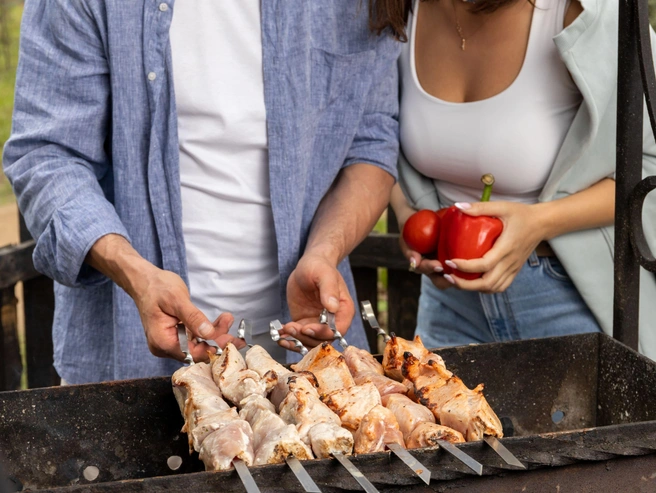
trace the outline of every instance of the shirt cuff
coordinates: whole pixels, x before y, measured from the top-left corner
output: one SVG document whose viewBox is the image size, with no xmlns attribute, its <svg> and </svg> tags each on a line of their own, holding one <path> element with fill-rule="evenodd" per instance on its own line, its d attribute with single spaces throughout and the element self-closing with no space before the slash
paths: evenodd
<svg viewBox="0 0 656 493">
<path fill-rule="evenodd" d="M 130 241 L 129 236 L 114 207 L 104 196 L 88 192 L 57 209 L 50 220 L 47 227 L 37 240 L 33 260 L 36 270 L 69 287 L 95 286 L 108 281 L 107 277 L 84 262 L 89 250 L 100 238 L 109 234 L 118 234 Z"/>
</svg>

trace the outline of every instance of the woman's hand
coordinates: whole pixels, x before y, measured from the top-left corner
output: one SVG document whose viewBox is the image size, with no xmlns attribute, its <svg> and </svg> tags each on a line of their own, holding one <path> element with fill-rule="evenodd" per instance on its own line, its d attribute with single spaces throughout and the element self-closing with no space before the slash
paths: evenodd
<svg viewBox="0 0 656 493">
<path fill-rule="evenodd" d="M 424 257 L 419 253 L 411 249 L 404 240 L 402 233 L 399 237 L 400 248 L 403 254 L 409 261 L 409 271 L 428 276 L 437 288 L 443 290 L 454 286 L 447 281 L 442 274 L 443 270 L 442 264 L 436 259 L 431 259 Z M 402 231 L 406 221 L 411 214 L 405 217 L 403 221 L 398 220 L 399 226 L 399 230 Z M 413 213 L 415 209 L 410 209 Z"/>
<path fill-rule="evenodd" d="M 443 268 L 441 264 L 438 260 L 425 258 L 419 253 L 411 249 L 405 242 L 402 233 L 399 237 L 400 248 L 403 254 L 409 261 L 409 271 L 427 275 L 438 289 L 446 289 L 454 286 L 443 278 Z M 395 213 L 400 231 L 402 232 L 408 218 L 417 211 L 408 205 L 406 200 L 398 184 L 393 187 L 390 201 Z"/>
<path fill-rule="evenodd" d="M 473 280 L 465 280 L 453 275 L 444 276 L 445 282 L 451 282 L 460 289 L 488 293 L 497 293 L 505 291 L 510 285 L 530 255 L 535 249 L 539 243 L 548 237 L 542 213 L 550 204 L 540 204 L 530 205 L 512 202 L 499 201 L 495 202 L 460 203 L 455 205 L 465 213 L 472 216 L 490 216 L 499 218 L 503 223 L 504 229 L 492 248 L 481 259 L 448 259 L 445 263 L 464 272 L 479 273 L 483 274 L 481 278 Z"/>
</svg>

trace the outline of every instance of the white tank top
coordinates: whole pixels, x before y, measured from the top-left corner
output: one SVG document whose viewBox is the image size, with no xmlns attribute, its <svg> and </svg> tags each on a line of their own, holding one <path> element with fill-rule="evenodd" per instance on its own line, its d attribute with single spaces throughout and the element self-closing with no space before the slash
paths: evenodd
<svg viewBox="0 0 656 493">
<path fill-rule="evenodd" d="M 492 172 L 496 179 L 492 200 L 504 200 L 535 204 L 550 173 L 563 141 L 581 102 L 582 98 L 559 55 L 552 38 L 562 30 L 568 0 L 538 0 L 533 14 L 525 59 L 519 74 L 509 87 L 495 96 L 475 102 L 453 103 L 431 96 L 420 85 L 414 64 L 416 15 L 411 14 L 409 20 L 409 42 L 405 44 L 400 59 L 401 81 L 400 140 L 404 154 L 415 169 L 434 180 L 442 203 L 448 205 L 458 201 L 479 201 L 482 193 L 481 175 Z M 415 1 L 413 12 L 417 12 L 420 2 Z"/>
<path fill-rule="evenodd" d="M 175 4 L 170 35 L 178 121 L 183 233 L 186 247 L 191 299 L 211 320 L 224 311 L 232 312 L 237 320 L 246 317 L 254 321 L 254 334 L 268 333 L 268 322 L 281 316 L 277 247 L 270 198 L 267 128 L 263 85 L 260 0 L 219 1 L 215 0 L 178 0 Z"/>
</svg>

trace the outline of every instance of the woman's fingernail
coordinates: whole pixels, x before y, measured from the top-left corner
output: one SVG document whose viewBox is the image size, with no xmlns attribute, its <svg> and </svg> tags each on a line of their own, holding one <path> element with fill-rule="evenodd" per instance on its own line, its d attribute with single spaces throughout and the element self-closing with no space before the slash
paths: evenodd
<svg viewBox="0 0 656 493">
<path fill-rule="evenodd" d="M 441 266 L 436 266 L 435 268 L 434 266 L 434 271 L 438 273 L 444 272 L 443 271 L 443 267 Z"/>
<path fill-rule="evenodd" d="M 315 335 L 315 334 L 314 330 L 310 329 L 304 329 L 303 332 L 303 334 L 309 337 L 314 337 Z"/>
<path fill-rule="evenodd" d="M 203 322 L 198 328 L 198 332 L 201 337 L 205 339 L 209 338 L 213 333 L 214 331 L 214 327 L 208 322 Z"/>
<path fill-rule="evenodd" d="M 455 206 L 456 207 L 461 210 L 467 210 L 471 208 L 472 207 L 470 203 L 464 202 L 458 202 L 454 204 Z"/>
<path fill-rule="evenodd" d="M 447 266 L 453 269 L 457 269 L 458 268 L 456 264 L 452 261 L 450 260 L 446 260 L 445 263 Z"/>
<path fill-rule="evenodd" d="M 409 271 L 411 272 L 415 272 L 416 268 L 416 260 L 413 258 L 411 258 L 409 267 Z"/>
<path fill-rule="evenodd" d="M 451 275 L 447 274 L 446 274 L 442 277 L 452 284 L 455 284 L 455 280 L 453 279 Z"/>
<path fill-rule="evenodd" d="M 284 331 L 289 335 L 293 337 L 296 337 L 297 333 L 296 329 L 292 328 L 288 328 Z"/>
<path fill-rule="evenodd" d="M 339 308 L 339 299 L 335 297 L 330 297 L 329 300 L 329 304 L 331 304 L 334 308 L 334 310 L 332 311 L 336 312 Z"/>
</svg>

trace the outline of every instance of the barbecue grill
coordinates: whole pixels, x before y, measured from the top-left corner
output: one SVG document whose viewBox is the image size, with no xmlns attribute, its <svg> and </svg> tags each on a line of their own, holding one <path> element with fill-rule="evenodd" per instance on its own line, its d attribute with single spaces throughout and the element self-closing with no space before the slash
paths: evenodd
<svg viewBox="0 0 656 493">
<path fill-rule="evenodd" d="M 564 486 L 586 475 L 599 480 L 585 479 L 586 489 L 573 489 L 569 491 L 626 491 L 627 478 L 634 480 L 636 491 L 656 491 L 656 413 L 656 364 L 611 338 L 598 333 L 564 337 L 466 346 L 437 350 L 452 371 L 471 387 L 484 381 L 486 397 L 504 424 L 503 444 L 529 468 L 523 472 L 507 464 L 484 442 L 459 443 L 458 448 L 484 465 L 480 479 L 454 457 L 438 449 L 414 449 L 409 452 L 432 471 L 432 481 L 428 487 L 391 452 L 368 454 L 351 457 L 353 464 L 381 491 L 443 491 L 467 485 L 467 491 L 509 491 L 521 484 L 533 484 L 527 491 L 557 491 L 545 480 L 555 473 Z M 6 469 L 17 489 L 60 492 L 244 491 L 236 471 L 206 473 L 196 454 L 189 456 L 186 435 L 180 432 L 183 422 L 168 378 L 153 378 L 13 392 L 0 393 L 0 451 L 6 459 Z M 360 485 L 333 459 L 303 461 L 303 465 L 322 491 L 358 491 Z M 251 467 L 250 472 L 262 491 L 305 491 L 287 464 Z M 600 473 L 611 469 L 615 486 Z"/>
</svg>

